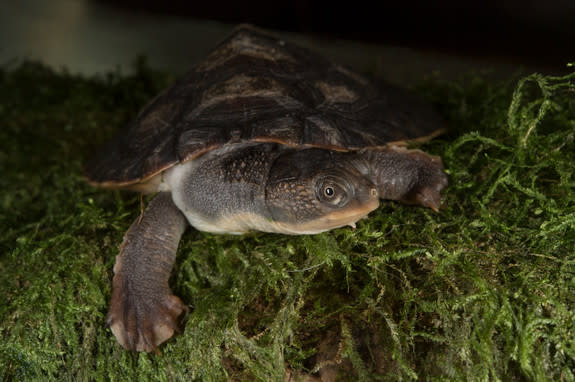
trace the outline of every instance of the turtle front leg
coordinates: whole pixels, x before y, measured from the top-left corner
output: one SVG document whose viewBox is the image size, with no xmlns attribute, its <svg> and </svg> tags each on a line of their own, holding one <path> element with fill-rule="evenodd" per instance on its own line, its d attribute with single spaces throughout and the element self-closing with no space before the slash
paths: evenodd
<svg viewBox="0 0 575 382">
<path fill-rule="evenodd" d="M 170 193 L 164 192 L 158 194 L 150 203 L 143 214 L 131 226 L 125 236 L 115 263 L 111 304 L 107 318 L 107 322 L 118 341 L 125 349 L 133 351 L 157 351 L 157 346 L 171 337 L 178 328 L 178 317 L 186 308 L 179 298 L 173 295 L 169 287 L 168 282 L 173 266 L 180 237 L 188 225 L 185 217 L 174 204 Z"/>
<path fill-rule="evenodd" d="M 441 206 L 441 192 L 448 184 L 448 179 L 441 160 L 438 156 L 433 156 L 416 149 L 408 149 L 401 147 L 392 146 L 381 150 L 370 150 L 366 151 L 370 177 L 376 185 L 380 198 L 395 200 L 408 204 L 416 204 L 431 208 L 437 212 Z"/>
</svg>

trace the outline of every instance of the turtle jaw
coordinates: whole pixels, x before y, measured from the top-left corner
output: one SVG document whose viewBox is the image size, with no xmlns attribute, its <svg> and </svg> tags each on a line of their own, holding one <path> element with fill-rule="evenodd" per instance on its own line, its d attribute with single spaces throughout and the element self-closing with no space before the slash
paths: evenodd
<svg viewBox="0 0 575 382">
<path fill-rule="evenodd" d="M 303 222 L 275 222 L 276 232 L 280 233 L 296 235 L 309 234 L 315 234 L 346 226 L 350 226 L 354 228 L 356 222 L 365 217 L 379 206 L 379 200 L 376 193 L 372 193 L 373 196 L 367 201 L 355 201 L 351 203 L 344 209 L 331 212 L 314 219 Z"/>
</svg>

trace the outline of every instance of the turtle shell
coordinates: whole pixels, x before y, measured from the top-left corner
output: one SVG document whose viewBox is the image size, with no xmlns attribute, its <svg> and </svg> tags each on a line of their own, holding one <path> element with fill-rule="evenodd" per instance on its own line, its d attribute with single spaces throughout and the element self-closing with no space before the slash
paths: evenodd
<svg viewBox="0 0 575 382">
<path fill-rule="evenodd" d="M 355 150 L 432 137 L 443 129 L 443 122 L 425 103 L 396 87 L 370 80 L 319 55 L 249 26 L 240 26 L 182 78 L 151 101 L 139 114 L 135 120 L 104 148 L 98 156 L 87 165 L 87 176 L 90 182 L 98 186 L 136 188 L 173 165 L 191 160 L 208 151 L 223 145 L 250 142 L 274 142 L 295 147 L 318 147 L 336 150 Z"/>
</svg>

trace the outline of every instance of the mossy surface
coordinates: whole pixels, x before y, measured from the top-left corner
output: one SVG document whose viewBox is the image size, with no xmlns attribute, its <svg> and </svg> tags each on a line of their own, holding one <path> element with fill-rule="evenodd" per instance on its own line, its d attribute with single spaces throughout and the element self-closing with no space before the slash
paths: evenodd
<svg viewBox="0 0 575 382">
<path fill-rule="evenodd" d="M 105 325 L 114 259 L 125 231 L 141 209 L 137 194 L 93 189 L 82 180 L 82 165 L 98 146 L 129 121 L 143 104 L 173 79 L 140 66 L 135 76 L 110 75 L 90 79 L 53 71 L 36 63 L 0 70 L 0 338 L 0 379 L 11 381 L 161 381 L 284 380 L 287 374 L 297 379 L 333 368 L 343 380 L 575 380 L 575 75 L 558 78 L 531 75 L 515 84 L 493 83 L 475 77 L 460 83 L 427 82 L 419 90 L 443 112 L 451 132 L 421 147 L 443 157 L 451 181 L 442 213 L 386 202 L 355 229 L 346 228 L 319 235 L 295 237 L 257 233 L 243 237 L 219 236 L 188 230 L 181 243 L 171 286 L 190 308 L 183 332 L 161 346 L 161 356 L 124 352 Z"/>
</svg>

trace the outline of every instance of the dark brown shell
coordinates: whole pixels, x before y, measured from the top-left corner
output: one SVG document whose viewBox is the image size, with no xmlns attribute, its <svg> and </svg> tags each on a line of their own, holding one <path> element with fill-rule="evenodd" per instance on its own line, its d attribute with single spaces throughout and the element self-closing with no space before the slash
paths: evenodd
<svg viewBox="0 0 575 382">
<path fill-rule="evenodd" d="M 88 165 L 87 176 L 96 186 L 123 187 L 146 181 L 174 164 L 190 160 L 205 152 L 226 144 L 254 141 L 276 142 L 296 147 L 303 146 L 323 147 L 338 150 L 354 150 L 433 136 L 443 128 L 441 120 L 427 105 L 398 88 L 385 84 L 377 84 L 308 50 L 276 38 L 252 27 L 240 26 L 199 64 L 173 85 L 150 102 L 130 125 L 123 131 Z"/>
</svg>

